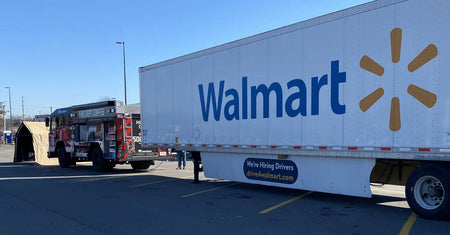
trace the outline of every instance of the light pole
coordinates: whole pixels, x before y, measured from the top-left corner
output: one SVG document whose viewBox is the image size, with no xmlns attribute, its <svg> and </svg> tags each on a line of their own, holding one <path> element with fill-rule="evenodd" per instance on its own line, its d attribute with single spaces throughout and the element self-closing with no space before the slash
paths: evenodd
<svg viewBox="0 0 450 235">
<path fill-rule="evenodd" d="M 13 119 L 12 115 L 11 102 L 11 98 L 10 87 L 8 86 L 9 87 L 4 87 L 9 90 L 9 97 L 10 113 L 10 122 L 11 122 L 10 124 L 11 132 L 12 134 L 13 128 Z"/>
<path fill-rule="evenodd" d="M 5 106 L 2 101 L 2 108 L 3 114 L 2 112 L 3 116 L 3 134 L 4 136 L 4 132 L 6 129 L 6 122 L 5 117 L 6 113 L 5 108 L 6 104 Z"/>
<path fill-rule="evenodd" d="M 121 44 L 123 49 L 123 60 L 124 70 L 123 68 L 124 74 L 124 85 L 125 101 L 125 105 L 127 105 L 127 97 L 126 80 L 126 74 L 125 57 L 125 42 L 123 41 L 119 42 L 116 42 L 116 44 Z"/>
</svg>

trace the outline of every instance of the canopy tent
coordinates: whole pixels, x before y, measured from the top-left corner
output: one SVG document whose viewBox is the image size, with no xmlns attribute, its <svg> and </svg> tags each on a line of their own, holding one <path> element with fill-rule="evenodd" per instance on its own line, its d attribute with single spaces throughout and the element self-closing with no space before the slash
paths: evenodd
<svg viewBox="0 0 450 235">
<path fill-rule="evenodd" d="M 47 153 L 49 146 L 49 142 L 48 137 L 49 129 L 46 127 L 44 122 L 33 122 L 25 121 L 21 123 L 15 136 L 15 144 L 14 162 L 30 161 L 34 161 L 41 165 L 58 165 L 58 159 L 51 159 L 47 157 Z"/>
</svg>

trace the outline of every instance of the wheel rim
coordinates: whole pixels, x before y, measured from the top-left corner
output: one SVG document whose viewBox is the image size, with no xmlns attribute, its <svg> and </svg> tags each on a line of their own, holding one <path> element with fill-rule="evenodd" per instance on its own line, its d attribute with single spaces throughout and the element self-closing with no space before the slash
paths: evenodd
<svg viewBox="0 0 450 235">
<path fill-rule="evenodd" d="M 418 204 L 423 208 L 428 210 L 432 210 L 437 208 L 442 205 L 445 194 L 444 188 L 441 182 L 436 178 L 432 176 L 424 176 L 418 179 L 416 183 L 414 189 L 414 196 Z"/>
</svg>

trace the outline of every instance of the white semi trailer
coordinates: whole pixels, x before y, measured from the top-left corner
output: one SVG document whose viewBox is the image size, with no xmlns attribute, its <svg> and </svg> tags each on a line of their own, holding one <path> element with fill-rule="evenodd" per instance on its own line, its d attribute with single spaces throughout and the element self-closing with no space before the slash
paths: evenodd
<svg viewBox="0 0 450 235">
<path fill-rule="evenodd" d="M 205 176 L 236 181 L 364 197 L 371 197 L 370 182 L 406 185 L 406 196 L 411 209 L 421 216 L 436 219 L 447 219 L 450 214 L 450 94 L 450 77 L 445 71 L 450 65 L 450 0 L 380 0 L 361 5 L 176 58 L 140 68 L 140 81 L 143 148 L 163 147 L 191 151 L 202 158 Z"/>
</svg>

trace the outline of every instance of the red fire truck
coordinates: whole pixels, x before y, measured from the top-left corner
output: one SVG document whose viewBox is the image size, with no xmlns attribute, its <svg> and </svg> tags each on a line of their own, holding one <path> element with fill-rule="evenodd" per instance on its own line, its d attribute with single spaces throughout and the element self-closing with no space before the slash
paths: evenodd
<svg viewBox="0 0 450 235">
<path fill-rule="evenodd" d="M 46 125 L 50 127 L 49 138 L 49 145 L 48 158 L 58 158 L 60 167 L 68 167 L 75 166 L 76 162 L 91 161 L 95 170 L 102 171 L 106 171 L 110 170 L 117 164 L 121 164 L 130 163 L 133 169 L 145 169 L 154 164 L 154 160 L 162 160 L 167 158 L 159 156 L 158 152 L 146 151 L 141 150 L 141 133 L 140 110 L 139 105 L 123 105 L 120 101 L 112 100 L 68 107 L 55 110 L 46 121 Z"/>
</svg>

